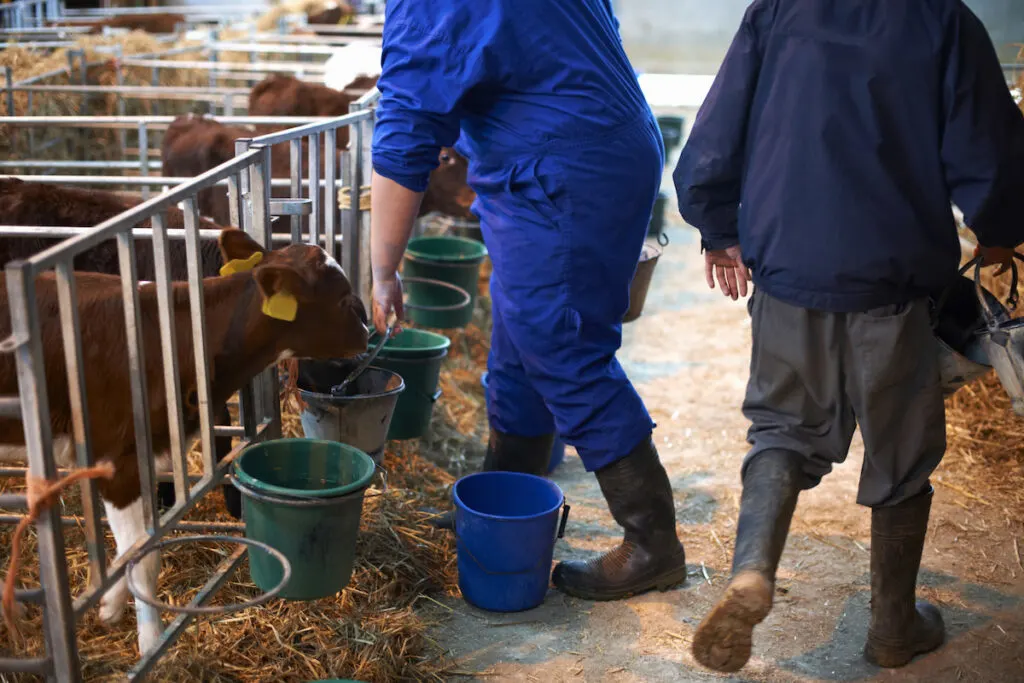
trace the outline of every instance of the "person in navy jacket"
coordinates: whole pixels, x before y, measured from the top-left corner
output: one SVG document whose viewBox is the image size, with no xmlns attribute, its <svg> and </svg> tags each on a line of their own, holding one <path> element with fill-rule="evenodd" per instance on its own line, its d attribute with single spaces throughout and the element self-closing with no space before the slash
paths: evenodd
<svg viewBox="0 0 1024 683">
<path fill-rule="evenodd" d="M 562 562 L 553 571 L 554 586 L 570 594 L 591 599 L 614 599 L 655 588 L 665 589 L 686 580 L 685 554 L 677 535 L 672 490 L 652 439 L 653 420 L 616 359 L 629 292 L 659 187 L 664 154 L 658 128 L 622 46 L 609 0 L 391 0 L 386 6 L 380 91 L 372 151 L 372 249 L 375 326 L 382 331 L 391 312 L 402 315 L 402 289 L 398 269 L 430 171 L 437 166 L 439 148 L 453 146 L 470 161 L 468 182 L 478 196 L 474 205 L 493 264 L 491 283 L 493 330 L 487 369 L 490 436 L 484 469 L 545 474 L 555 432 L 575 447 L 588 471 L 595 472 L 614 519 L 626 530 L 621 545 L 589 562 Z M 450 513 L 437 523 L 450 528 Z"/>
<path fill-rule="evenodd" d="M 959 0 L 753 0 L 681 154 L 674 176 L 682 216 L 700 231 L 708 284 L 734 299 L 746 295 L 749 279 L 756 287 L 749 302 L 753 331 L 751 374 L 742 410 L 751 423 L 731 581 L 722 599 L 700 625 L 691 646 L 698 662 L 725 673 L 739 670 L 750 657 L 753 628 L 771 609 L 775 575 L 799 492 L 812 487 L 846 456 L 856 427 L 860 427 L 866 450 L 856 502 L 872 509 L 871 616 L 865 656 L 883 667 L 898 667 L 944 642 L 944 625 L 937 608 L 914 597 L 932 497 L 929 478 L 945 452 L 944 405 L 928 300 L 955 280 L 961 252 L 950 202 L 957 204 L 977 237 L 984 264 L 1012 264 L 1014 248 L 1024 240 L 1024 119 L 1012 99 L 991 42 L 979 19 Z"/>
</svg>

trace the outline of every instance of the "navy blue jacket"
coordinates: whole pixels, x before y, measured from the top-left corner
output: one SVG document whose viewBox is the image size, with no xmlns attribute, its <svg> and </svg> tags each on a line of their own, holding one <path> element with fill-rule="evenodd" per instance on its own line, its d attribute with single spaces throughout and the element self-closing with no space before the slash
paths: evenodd
<svg viewBox="0 0 1024 683">
<path fill-rule="evenodd" d="M 537 155 L 549 146 L 570 145 L 605 135 L 614 128 L 651 114 L 623 48 L 609 0 L 389 0 L 386 7 L 380 88 L 372 152 L 373 165 L 377 173 L 415 191 L 424 191 L 431 170 L 437 166 L 439 147 L 454 145 L 470 159 L 470 185 L 478 162 L 499 165 L 526 155 Z"/>
<path fill-rule="evenodd" d="M 697 117 L 674 174 L 681 215 L 701 232 L 703 248 L 718 249 L 739 244 L 758 288 L 791 304 L 826 311 L 861 311 L 934 293 L 953 279 L 961 255 L 950 202 L 957 204 L 982 245 L 1013 247 L 1024 241 L 1024 119 L 1011 97 L 990 38 L 978 18 L 959 0 L 754 0 Z"/>
</svg>

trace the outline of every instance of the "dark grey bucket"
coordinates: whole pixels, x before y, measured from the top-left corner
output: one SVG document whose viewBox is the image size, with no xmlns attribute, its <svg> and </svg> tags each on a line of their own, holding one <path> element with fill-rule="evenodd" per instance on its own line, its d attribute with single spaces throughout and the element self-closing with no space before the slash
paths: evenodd
<svg viewBox="0 0 1024 683">
<path fill-rule="evenodd" d="M 398 397 L 406 388 L 401 376 L 391 371 L 371 366 L 345 388 L 344 395 L 336 396 L 331 393 L 331 388 L 341 383 L 355 367 L 354 361 L 331 360 L 327 361 L 300 360 L 297 383 L 300 396 L 306 405 L 300 416 L 304 437 L 311 439 L 340 442 L 354 447 L 368 454 L 376 464 L 380 464 Z"/>
</svg>

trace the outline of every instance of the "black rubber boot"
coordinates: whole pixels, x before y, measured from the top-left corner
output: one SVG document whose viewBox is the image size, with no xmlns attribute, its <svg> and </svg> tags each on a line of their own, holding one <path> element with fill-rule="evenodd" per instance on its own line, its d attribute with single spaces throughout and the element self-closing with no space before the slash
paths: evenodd
<svg viewBox="0 0 1024 683">
<path fill-rule="evenodd" d="M 803 480 L 802 469 L 803 457 L 796 453 L 780 450 L 764 451 L 749 462 L 743 476 L 743 485 L 731 580 L 722 598 L 698 627 L 692 645 L 694 658 L 707 668 L 726 673 L 736 672 L 745 665 L 751 654 L 753 628 L 765 619 L 772 607 L 775 577 Z"/>
<path fill-rule="evenodd" d="M 616 600 L 655 589 L 666 590 L 684 582 L 686 578 L 685 551 L 677 535 L 674 501 L 668 476 L 660 461 L 653 441 L 649 438 L 643 441 L 626 457 L 596 472 L 597 478 L 613 518 L 625 531 L 623 540 L 617 548 L 588 561 L 560 562 L 553 571 L 553 582 L 556 588 L 572 596 L 593 600 Z"/>
<path fill-rule="evenodd" d="M 917 655 L 932 651 L 944 644 L 945 634 L 943 619 L 937 608 L 927 602 L 916 600 L 916 584 L 927 528 L 933 491 L 930 486 L 927 491 L 895 506 L 872 508 L 871 572 L 871 620 L 864 654 L 868 661 L 881 667 L 896 668 L 906 665 Z"/>
<path fill-rule="evenodd" d="M 535 437 L 525 437 L 505 434 L 491 427 L 486 455 L 482 467 L 482 471 L 497 471 L 518 472 L 543 476 L 547 472 L 555 436 L 551 434 Z M 437 528 L 454 530 L 454 510 L 449 510 L 430 519 L 430 523 Z"/>
</svg>

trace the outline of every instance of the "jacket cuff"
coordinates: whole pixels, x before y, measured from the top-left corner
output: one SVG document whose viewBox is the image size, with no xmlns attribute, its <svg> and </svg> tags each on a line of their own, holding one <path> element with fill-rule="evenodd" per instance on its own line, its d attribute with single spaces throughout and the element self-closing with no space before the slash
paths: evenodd
<svg viewBox="0 0 1024 683">
<path fill-rule="evenodd" d="M 404 172 L 394 168 L 379 164 L 375 162 L 372 169 L 379 175 L 395 182 L 412 192 L 421 193 L 426 191 L 429 181 L 429 174 Z"/>
<path fill-rule="evenodd" d="M 701 253 L 708 251 L 717 251 L 740 245 L 738 236 L 728 237 L 702 237 L 701 242 Z"/>
</svg>

